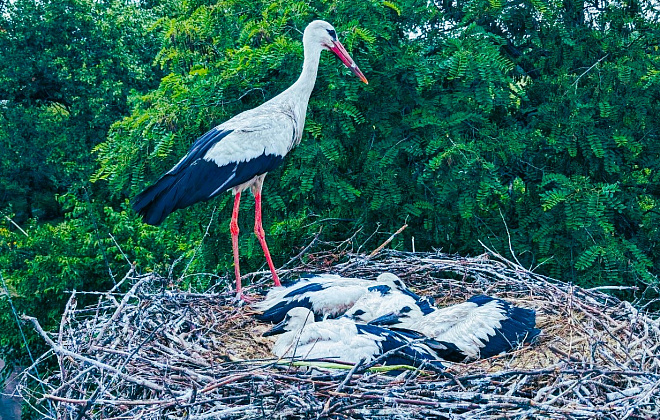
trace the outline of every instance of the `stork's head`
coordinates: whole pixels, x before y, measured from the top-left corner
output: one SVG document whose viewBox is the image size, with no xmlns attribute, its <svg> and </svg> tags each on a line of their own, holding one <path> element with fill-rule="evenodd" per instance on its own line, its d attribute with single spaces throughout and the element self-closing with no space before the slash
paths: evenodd
<svg viewBox="0 0 660 420">
<path fill-rule="evenodd" d="M 264 333 L 263 336 L 270 336 L 291 331 L 300 331 L 306 325 L 315 321 L 315 318 L 313 312 L 306 308 L 302 307 L 295 307 L 288 312 L 283 321 Z"/>
<path fill-rule="evenodd" d="M 386 272 L 379 275 L 376 280 L 377 282 L 387 284 L 394 288 L 398 290 L 403 290 L 407 288 L 401 279 L 393 273 Z"/>
<path fill-rule="evenodd" d="M 377 293 L 369 293 L 358 300 L 350 310 L 346 311 L 345 316 L 357 322 L 366 323 L 373 325 L 386 326 L 395 326 L 410 319 L 415 319 L 423 316 L 423 312 L 415 300 L 406 295 L 395 292 L 386 294 L 381 296 Z"/>
<path fill-rule="evenodd" d="M 327 22 L 320 20 L 315 20 L 308 25 L 304 32 L 303 39 L 304 46 L 318 44 L 324 49 L 330 50 L 339 57 L 342 62 L 362 81 L 368 84 L 367 79 L 350 56 L 342 44 L 339 42 L 335 28 Z"/>
<path fill-rule="evenodd" d="M 409 320 L 418 318 L 422 316 L 422 311 L 414 305 L 405 305 L 393 311 L 380 316 L 371 318 L 368 322 L 369 325 L 373 325 L 385 327 L 394 327 L 398 324 L 405 322 Z"/>
</svg>

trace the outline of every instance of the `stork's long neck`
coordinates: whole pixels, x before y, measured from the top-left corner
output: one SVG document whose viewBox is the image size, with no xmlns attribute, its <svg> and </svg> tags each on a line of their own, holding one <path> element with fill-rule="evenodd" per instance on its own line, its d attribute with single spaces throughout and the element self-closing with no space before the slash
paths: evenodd
<svg viewBox="0 0 660 420">
<path fill-rule="evenodd" d="M 309 99 L 313 90 L 317 76 L 318 69 L 322 48 L 317 45 L 305 45 L 304 52 L 304 59 L 302 71 L 297 81 L 291 87 L 297 91 L 300 100 L 306 103 Z"/>
<path fill-rule="evenodd" d="M 314 87 L 317 75 L 320 57 L 322 49 L 319 45 L 305 45 L 304 52 L 304 59 L 302 71 L 296 82 L 288 89 L 293 100 L 292 104 L 301 132 L 304 123 L 308 102 Z"/>
<path fill-rule="evenodd" d="M 297 81 L 281 94 L 281 100 L 286 110 L 289 109 L 293 112 L 296 126 L 292 147 L 298 144 L 301 141 L 309 99 L 313 90 L 318 70 L 320 56 L 322 49 L 320 45 L 305 45 L 304 52 L 304 61 L 302 71 Z"/>
</svg>

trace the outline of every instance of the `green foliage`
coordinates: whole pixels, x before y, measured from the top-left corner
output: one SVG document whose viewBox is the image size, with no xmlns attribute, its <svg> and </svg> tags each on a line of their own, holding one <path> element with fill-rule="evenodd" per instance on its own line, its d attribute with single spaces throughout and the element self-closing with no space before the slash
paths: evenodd
<svg viewBox="0 0 660 420">
<path fill-rule="evenodd" d="M 95 203 L 84 196 L 65 195 L 59 199 L 67 211 L 67 219 L 57 224 L 31 224 L 24 227 L 27 235 L 14 229 L 7 219 L 0 221 L 0 264 L 3 276 L 12 294 L 14 304 L 20 312 L 37 315 L 43 324 L 51 326 L 58 324 L 61 311 L 68 298 L 68 292 L 74 290 L 107 290 L 120 280 L 130 268 L 130 262 L 137 261 L 165 272 L 175 268 L 175 273 L 180 273 L 184 266 L 170 267 L 180 257 L 191 257 L 199 242 L 180 237 L 174 232 L 143 225 L 125 201 L 118 210 Z M 0 339 L 0 349 L 6 347 L 23 348 L 18 334 L 1 334 Z M 42 340 L 29 330 L 30 348 L 36 349 L 43 345 Z M 15 321 L 8 311 L 2 311 L 8 315 L 0 320 L 5 328 L 15 325 Z M 94 299 L 81 294 L 77 300 L 81 305 L 92 304 Z M 3 299 L 0 303 L 4 309 L 8 302 Z"/>
<path fill-rule="evenodd" d="M 573 3 L 533 2 L 522 7 L 498 1 L 469 1 L 460 5 L 429 8 L 424 2 L 365 2 L 348 5 L 341 2 L 293 3 L 231 1 L 200 5 L 191 4 L 175 19 L 165 21 L 167 38 L 158 60 L 167 73 L 158 90 L 140 98 L 132 116 L 114 125 L 109 141 L 97 147 L 101 167 L 94 180 L 108 180 L 112 192 L 132 196 L 177 161 L 196 137 L 215 124 L 278 93 L 296 79 L 301 61 L 300 31 L 311 19 L 331 14 L 340 36 L 370 79 L 370 86 L 362 86 L 324 55 L 316 88 L 310 104 L 305 141 L 289 155 L 283 167 L 266 178 L 266 219 L 273 222 L 271 240 L 277 258 L 285 259 L 292 244 L 298 247 L 315 223 L 299 223 L 303 216 L 348 220 L 370 232 L 380 223 L 393 230 L 409 217 L 407 233 L 416 237 L 417 248 L 442 245 L 447 250 L 468 253 L 480 252 L 479 238 L 502 250 L 508 248 L 507 226 L 515 249 L 523 250 L 523 260 L 532 266 L 541 262 L 548 273 L 582 283 L 653 281 L 650 269 L 657 264 L 645 250 L 656 233 L 638 227 L 642 218 L 656 217 L 641 207 L 655 208 L 655 195 L 648 190 L 655 163 L 644 156 L 656 148 L 652 134 L 657 52 L 649 54 L 645 46 L 655 42 L 649 13 L 608 7 L 604 13 L 576 15 Z M 208 217 L 211 206 L 220 206 L 218 236 L 228 221 L 226 199 L 170 215 L 165 228 L 185 226 Z M 337 225 L 324 233 L 337 239 L 348 229 Z M 221 258 L 206 262 L 212 266 L 222 265 Z M 640 199 L 639 190 L 650 192 Z M 630 24 L 641 29 L 631 33 Z"/>
<path fill-rule="evenodd" d="M 228 228 L 231 203 L 229 195 L 173 213 L 159 229 L 142 225 L 127 205 L 129 200 L 177 162 L 197 137 L 217 124 L 278 94 L 297 79 L 302 63 L 301 31 L 312 19 L 325 18 L 337 27 L 339 36 L 371 83 L 363 85 L 328 53 L 323 53 L 316 87 L 310 102 L 304 140 L 266 180 L 264 214 L 268 239 L 276 264 L 288 261 L 322 225 L 325 239 L 344 239 L 359 228 L 367 235 L 377 230 L 388 236 L 406 221 L 409 226 L 395 245 L 407 249 L 414 235 L 416 249 L 476 254 L 482 251 L 479 240 L 506 254 L 510 244 L 523 264 L 553 276 L 588 286 L 613 283 L 641 286 L 658 281 L 654 275 L 660 267 L 658 205 L 660 178 L 659 113 L 660 63 L 658 11 L 643 2 L 603 2 L 597 11 L 576 1 L 509 2 L 490 0 L 432 3 L 417 0 L 346 2 L 330 0 L 307 2 L 222 0 L 214 1 L 174 1 L 158 12 L 144 7 L 129 9 L 143 17 L 139 27 L 161 44 L 157 52 L 150 42 L 144 50 L 107 45 L 120 58 L 117 66 L 93 67 L 71 85 L 90 113 L 82 121 L 100 121 L 95 136 L 73 124 L 74 108 L 34 99 L 4 108 L 0 142 L 10 145 L 15 137 L 49 144 L 46 148 L 10 149 L 15 159 L 0 169 L 8 174 L 21 155 L 29 162 L 65 163 L 33 170 L 36 184 L 62 183 L 62 189 L 75 184 L 60 175 L 63 166 L 83 180 L 91 173 L 93 201 L 73 189 L 59 208 L 68 209 L 65 221 L 51 226 L 30 225 L 26 239 L 8 223 L 3 234 L 5 273 L 19 297 L 37 292 L 54 302 L 43 314 L 54 319 L 63 289 L 109 283 L 108 265 L 116 274 L 127 266 L 114 241 L 144 270 L 185 270 L 174 261 L 192 261 L 187 271 L 211 273 L 199 286 L 232 272 Z M 239 220 L 243 272 L 263 267 L 263 255 L 252 232 L 252 200 L 245 195 Z M 99 104 L 106 100 L 104 82 L 130 115 L 108 114 Z M 162 75 L 156 88 L 143 88 L 153 74 L 144 62 L 155 63 Z M 13 181 L 4 188 L 16 197 L 32 188 Z M 115 13 L 86 24 L 110 25 L 123 14 Z M 55 69 L 64 58 L 45 56 L 43 67 Z M 137 84 L 118 77 L 141 67 Z M 93 150 L 99 167 L 76 156 Z M 39 312 L 27 299 L 17 298 L 23 310 Z M 47 237 L 55 243 L 56 255 L 46 254 Z M 84 133 L 85 142 L 72 142 L 72 133 Z M 122 65 L 131 56 L 142 65 Z M 79 0 L 75 5 L 99 6 Z M 108 76 L 96 77 L 101 68 Z"/>
<path fill-rule="evenodd" d="M 117 229 L 97 230 L 107 219 L 103 213 L 97 214 L 94 221 L 72 210 L 86 205 L 84 200 L 76 199 L 74 206 L 63 196 L 87 184 L 96 164 L 91 150 L 93 146 L 105 140 L 109 126 L 130 110 L 128 94 L 152 88 L 158 77 L 151 64 L 160 44 L 157 34 L 148 29 L 166 9 L 153 2 L 68 0 L 62 1 L 17 0 L 0 4 L 0 169 L 0 269 L 9 286 L 18 310 L 38 316 L 49 328 L 58 318 L 68 290 L 106 288 L 110 279 L 102 250 L 110 239 L 106 234 Z M 7 309 L 8 302 L 0 291 L 0 328 L 9 333 L 0 335 L 0 352 L 8 346 L 25 353 L 13 317 Z M 27 236 L 5 217 L 23 227 Z M 147 248 L 145 240 L 140 247 L 143 255 Z M 106 193 L 101 187 L 97 192 L 101 196 Z M 49 219 L 52 224 L 41 224 Z"/>
<path fill-rule="evenodd" d="M 36 216 L 44 220 L 62 218 L 62 210 L 55 200 L 55 194 L 66 192 L 68 188 L 88 181 L 95 163 L 89 149 L 105 139 L 109 126 L 129 111 L 127 96 L 132 91 L 142 91 L 153 86 L 155 75 L 150 64 L 158 48 L 157 38 L 147 30 L 157 18 L 159 10 L 136 3 L 118 0 L 99 2 L 87 0 L 18 0 L 8 3 L 0 17 L 0 145 L 0 209 L 12 204 L 19 222 Z"/>
</svg>

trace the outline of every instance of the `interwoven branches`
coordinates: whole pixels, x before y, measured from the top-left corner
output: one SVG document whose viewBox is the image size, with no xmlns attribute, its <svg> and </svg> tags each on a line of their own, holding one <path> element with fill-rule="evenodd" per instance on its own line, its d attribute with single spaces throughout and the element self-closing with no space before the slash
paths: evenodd
<svg viewBox="0 0 660 420">
<path fill-rule="evenodd" d="M 385 271 L 395 272 L 420 294 L 435 296 L 438 306 L 460 302 L 479 292 L 497 296 L 537 310 L 537 324 L 544 332 L 538 342 L 505 355 L 466 364 L 452 364 L 443 375 L 410 370 L 396 376 L 361 368 L 329 369 L 326 362 L 275 361 L 269 353 L 270 342 L 260 336 L 268 326 L 255 322 L 248 308 L 231 305 L 232 293 L 190 293 L 170 289 L 169 281 L 154 274 L 138 276 L 132 271 L 124 278 L 126 292 L 99 293 L 98 305 L 77 309 L 73 293 L 57 333 L 42 332 L 60 369 L 42 381 L 44 388 L 22 388 L 24 393 L 46 417 L 62 419 L 91 418 L 239 418 L 423 418 L 442 415 L 452 418 L 501 418 L 505 416 L 560 418 L 656 418 L 660 413 L 660 362 L 657 357 L 660 344 L 659 322 L 630 305 L 598 291 L 587 290 L 537 275 L 492 252 L 470 259 L 438 253 L 430 254 L 384 251 L 374 258 L 335 249 L 305 256 L 306 263 L 285 272 L 289 278 L 301 273 L 330 271 L 349 276 L 372 278 Z M 51 401 L 53 410 L 46 409 L 45 400 Z"/>
</svg>

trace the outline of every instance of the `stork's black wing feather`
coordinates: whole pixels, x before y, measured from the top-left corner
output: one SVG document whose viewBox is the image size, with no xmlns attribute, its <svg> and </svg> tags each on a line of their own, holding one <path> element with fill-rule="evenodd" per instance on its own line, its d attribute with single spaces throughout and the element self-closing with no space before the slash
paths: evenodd
<svg viewBox="0 0 660 420">
<path fill-rule="evenodd" d="M 175 174 L 193 164 L 197 160 L 203 158 L 210 149 L 228 135 L 234 131 L 232 130 L 225 130 L 223 129 L 213 128 L 207 132 L 196 140 L 191 146 L 185 157 L 172 168 L 167 174 Z"/>
<path fill-rule="evenodd" d="M 158 225 L 172 212 L 209 199 L 229 189 L 246 182 L 254 177 L 268 172 L 278 166 L 283 160 L 283 156 L 264 154 L 246 161 L 238 161 L 219 166 L 212 160 L 203 159 L 207 152 L 212 147 L 233 131 L 229 130 L 219 130 L 213 129 L 207 133 L 195 142 L 186 156 L 173 169 L 136 197 L 133 202 L 133 209 L 140 214 L 145 222 L 152 225 Z"/>
<path fill-rule="evenodd" d="M 305 297 L 301 298 L 297 298 L 292 300 L 282 300 L 275 305 L 267 309 L 261 314 L 254 315 L 256 318 L 264 322 L 279 323 L 284 319 L 289 310 L 296 307 L 304 307 L 312 310 L 313 306 L 309 297 Z"/>
<path fill-rule="evenodd" d="M 405 330 L 405 334 L 376 326 L 368 325 L 356 324 L 356 328 L 359 334 L 368 334 L 382 338 L 378 343 L 381 348 L 381 354 L 394 350 L 398 350 L 384 360 L 382 364 L 393 365 L 397 364 L 410 365 L 417 367 L 422 367 L 426 366 L 435 370 L 442 370 L 444 367 L 434 354 L 428 349 L 411 342 L 416 339 L 422 339 L 424 336 L 411 331 Z"/>
<path fill-rule="evenodd" d="M 516 307 L 504 300 L 482 295 L 476 295 L 467 300 L 480 306 L 496 300 L 501 311 L 506 317 L 500 324 L 500 328 L 495 328 L 495 336 L 489 336 L 487 340 L 482 340 L 483 346 L 480 351 L 480 357 L 486 358 L 503 353 L 512 349 L 523 343 L 531 343 L 540 333 L 542 330 L 535 328 L 536 321 L 535 310 Z"/>
</svg>

